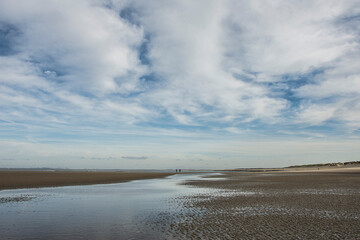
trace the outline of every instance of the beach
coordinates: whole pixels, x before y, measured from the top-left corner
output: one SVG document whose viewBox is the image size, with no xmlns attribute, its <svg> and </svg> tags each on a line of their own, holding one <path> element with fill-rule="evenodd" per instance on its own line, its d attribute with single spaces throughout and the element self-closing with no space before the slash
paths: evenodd
<svg viewBox="0 0 360 240">
<path fill-rule="evenodd" d="M 184 183 L 191 187 L 218 189 L 218 193 L 214 195 L 202 195 L 186 197 L 178 201 L 187 211 L 178 216 L 172 216 L 174 220 L 170 222 L 164 218 L 164 224 L 167 228 L 169 239 L 360 239 L 360 169 L 341 169 L 337 171 L 333 168 L 316 172 L 296 169 L 292 172 L 254 173 L 225 172 L 221 179 L 214 181 L 191 181 Z"/>
<path fill-rule="evenodd" d="M 96 240 L 111 239 L 142 239 L 146 240 L 161 239 L 167 239 L 167 232 L 162 229 L 159 221 L 162 215 L 161 213 L 170 211 L 172 215 L 177 215 L 186 209 L 172 200 L 180 196 L 191 196 L 202 192 L 216 191 L 211 189 L 190 188 L 182 183 L 191 180 L 201 179 L 205 174 L 196 173 L 192 174 L 177 174 L 166 177 L 109 184 L 80 185 L 72 186 L 0 190 L 0 239 L 92 239 Z"/>
<path fill-rule="evenodd" d="M 0 216 L 7 223 L 3 227 L 4 236 L 19 238 L 25 236 L 42 237 L 46 236 L 53 239 L 78 236 L 78 238 L 99 239 L 127 238 L 140 239 L 360 239 L 360 168 L 333 168 L 318 169 L 295 168 L 279 171 L 244 172 L 240 171 L 225 171 L 214 173 L 197 173 L 183 174 L 161 173 L 99 172 L 60 172 L 12 171 L 0 172 L 0 180 L 2 191 L 0 191 L 0 209 L 4 214 Z M 48 186 L 83 185 L 124 182 L 120 184 L 107 184 L 87 186 L 70 186 L 62 188 L 41 188 Z M 25 226 L 22 231 L 18 231 L 18 225 Z M 5 190 L 6 188 L 30 188 L 24 189 Z M 46 227 L 49 223 L 56 227 L 50 228 Z M 142 181 L 130 180 L 149 179 Z"/>
<path fill-rule="evenodd" d="M 0 189 L 36 188 L 43 187 L 55 187 L 62 186 L 81 185 L 100 184 L 115 183 L 126 182 L 134 180 L 146 179 L 161 178 L 172 175 L 174 173 L 145 172 L 119 172 L 75 171 L 0 171 Z"/>
</svg>

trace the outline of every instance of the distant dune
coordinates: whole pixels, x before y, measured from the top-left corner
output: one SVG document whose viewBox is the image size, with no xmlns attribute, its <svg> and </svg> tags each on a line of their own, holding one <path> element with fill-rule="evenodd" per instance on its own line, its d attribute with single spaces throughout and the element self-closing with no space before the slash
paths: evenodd
<svg viewBox="0 0 360 240">
<path fill-rule="evenodd" d="M 244 168 L 228 169 L 222 171 L 246 172 L 277 172 L 304 171 L 337 171 L 359 171 L 360 169 L 360 161 L 353 161 L 351 162 L 341 162 L 331 163 L 319 164 L 297 165 L 280 168 Z M 220 171 L 222 170 L 217 170 Z"/>
<path fill-rule="evenodd" d="M 360 167 L 360 161 L 354 161 L 350 162 L 338 162 L 334 163 L 316 164 L 300 165 L 290 166 L 286 168 L 305 168 L 322 167 Z"/>
</svg>

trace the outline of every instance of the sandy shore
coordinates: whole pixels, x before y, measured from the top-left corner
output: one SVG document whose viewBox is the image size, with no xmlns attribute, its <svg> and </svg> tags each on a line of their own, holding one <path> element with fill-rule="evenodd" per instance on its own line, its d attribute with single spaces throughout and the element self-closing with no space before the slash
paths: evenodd
<svg viewBox="0 0 360 240">
<path fill-rule="evenodd" d="M 50 187 L 74 185 L 104 184 L 107 183 L 117 183 L 143 179 L 162 178 L 173 174 L 171 173 L 162 173 L 140 172 L 86 172 L 64 171 L 0 171 L 0 189 L 34 188 L 43 187 Z"/>
<path fill-rule="evenodd" d="M 187 182 L 186 184 L 193 187 L 209 188 L 218 189 L 218 194 L 206 196 L 202 195 L 189 197 L 185 199 L 178 199 L 178 203 L 182 205 L 186 210 L 177 215 L 171 214 L 164 218 L 163 225 L 169 235 L 168 239 L 360 239 L 360 170 L 353 169 L 347 170 L 341 169 L 341 171 L 325 171 L 315 172 L 302 170 L 301 172 L 241 173 L 237 172 L 225 173 L 224 179 L 213 181 L 199 181 Z"/>
</svg>

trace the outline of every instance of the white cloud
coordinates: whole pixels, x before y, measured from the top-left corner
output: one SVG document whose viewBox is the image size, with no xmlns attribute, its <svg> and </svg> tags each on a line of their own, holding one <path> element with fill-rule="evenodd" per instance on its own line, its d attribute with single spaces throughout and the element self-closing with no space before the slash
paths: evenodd
<svg viewBox="0 0 360 240">
<path fill-rule="evenodd" d="M 13 39 L 15 52 L 12 56 L 0 56 L 0 81 L 2 85 L 1 97 L 3 106 L 13 107 L 12 113 L 19 112 L 13 116 L 13 120 L 21 120 L 15 116 L 22 115 L 24 120 L 30 120 L 37 116 L 39 121 L 43 121 L 49 117 L 44 111 L 50 111 L 58 114 L 57 118 L 69 118 L 77 123 L 83 119 L 97 121 L 101 118 L 105 121 L 118 121 L 130 123 L 149 115 L 150 111 L 142 107 L 138 100 L 133 100 L 111 95 L 116 94 L 125 95 L 142 90 L 139 77 L 147 71 L 138 58 L 138 53 L 137 49 L 143 41 L 143 28 L 129 24 L 120 17 L 115 9 L 104 8 L 101 1 L 36 1 L 1 1 L 0 6 L 0 21 L 12 26 L 19 32 L 17 38 Z M 8 115 L 3 118 L 12 118 Z"/>
<path fill-rule="evenodd" d="M 321 67 L 336 59 L 354 47 L 354 39 L 352 35 L 344 31 L 333 23 L 347 11 L 349 11 L 352 5 L 350 1 L 348 3 L 336 1 L 300 1 L 296 2 L 280 1 L 236 1 L 232 2 L 231 13 L 228 20 L 230 26 L 228 42 L 229 49 L 228 53 L 232 56 L 229 60 L 228 65 L 231 70 L 241 72 L 245 71 L 256 72 L 258 76 L 255 80 L 262 81 L 275 81 L 278 76 L 291 73 L 304 73 L 314 68 Z"/>
<path fill-rule="evenodd" d="M 2 58 L 1 82 L 22 88 L 29 86 L 49 92 L 54 99 L 36 99 L 44 105 L 58 104 L 58 99 L 86 112 L 96 112 L 103 108 L 144 120 L 149 116 L 161 117 L 164 111 L 181 124 L 197 125 L 212 122 L 238 123 L 259 120 L 274 123 L 282 119 L 282 112 L 290 106 L 289 101 L 272 92 L 272 88 L 262 83 L 282 80 L 281 76 L 291 74 L 304 74 L 318 68 L 330 69 L 318 78 L 318 85 L 306 85 L 296 91 L 299 97 L 317 98 L 326 97 L 333 92 L 346 94 L 350 91 L 357 96 L 357 81 L 359 73 L 349 74 L 349 65 L 356 66 L 358 41 L 358 29 L 350 24 L 341 23 L 341 19 L 354 13 L 354 2 L 320 1 L 316 2 L 252 1 L 183 1 L 179 2 L 157 1 L 112 1 L 107 8 L 102 1 L 47 1 L 33 0 L 30 5 L 28 1 L 1 1 L 1 21 L 15 26 L 20 33 L 15 45 L 17 54 Z M 315 106 L 310 105 L 300 107 L 299 119 L 305 119 L 313 109 L 327 108 L 327 105 Z M 141 64 L 139 47 L 147 41 L 147 56 L 150 66 Z M 120 17 L 119 12 L 134 8 L 136 24 Z M 155 83 L 139 79 L 150 72 L 155 74 Z M 315 121 L 320 124 L 334 115 L 321 114 Z M 339 77 L 344 79 L 340 85 L 336 82 Z M 352 50 L 353 59 L 347 59 Z M 26 95 L 23 90 L 17 95 Z M 311 94 L 313 88 L 317 95 Z"/>
<path fill-rule="evenodd" d="M 341 58 L 333 64 L 331 68 L 327 69 L 323 74 L 315 78 L 315 83 L 303 86 L 296 91 L 297 96 L 307 99 L 307 103 L 303 105 L 303 111 L 299 113 L 300 119 L 306 122 L 321 124 L 328 120 L 336 120 L 344 123 L 355 130 L 360 127 L 360 108 L 359 104 L 360 100 L 360 70 L 357 63 L 360 61 L 360 52 L 359 47 L 353 53 Z"/>
<path fill-rule="evenodd" d="M 144 7 L 144 1 L 139 1 L 138 4 L 145 8 L 142 12 L 142 24 L 151 37 L 151 42 L 149 46 L 149 58 L 152 64 L 152 69 L 164 79 L 162 85 L 154 91 L 145 95 L 150 101 L 163 108 L 180 122 L 186 124 L 196 124 L 197 120 L 202 120 L 204 115 L 207 121 L 223 121 L 228 119 L 242 121 L 248 121 L 256 119 L 271 119 L 277 116 L 286 105 L 286 100 L 271 98 L 266 88 L 234 78 L 223 66 L 224 62 L 227 58 L 226 53 L 227 49 L 224 42 L 232 36 L 225 35 L 227 26 L 224 21 L 229 17 L 229 5 L 215 1 L 151 2 L 147 2 Z"/>
<path fill-rule="evenodd" d="M 103 136 L 127 134 L 141 136 L 184 137 L 188 140 L 197 136 L 218 138 L 219 133 L 245 135 L 244 129 L 252 129 L 248 135 L 265 132 L 275 134 L 292 126 L 295 131 L 310 125 L 325 126 L 330 122 L 336 122 L 343 132 L 360 128 L 360 69 L 359 23 L 360 7 L 358 1 L 237 1 L 233 0 L 215 1 L 207 0 L 201 1 L 120 1 L 81 0 L 47 1 L 43 0 L 19 1 L 2 0 L 0 4 L 0 40 L 5 39 L 0 48 L 0 120 L 23 134 L 23 128 L 32 129 L 25 133 L 27 139 L 47 138 L 48 129 L 54 129 L 54 138 L 62 131 L 75 132 L 87 137 L 87 131 Z M 142 156 L 142 153 L 130 152 L 126 156 Z"/>
<path fill-rule="evenodd" d="M 152 64 L 152 70 L 164 79 L 157 89 L 143 95 L 146 99 L 165 110 L 182 124 L 195 124 L 204 118 L 208 121 L 248 122 L 258 119 L 272 123 L 277 121 L 283 110 L 290 110 L 288 101 L 272 93 L 272 89 L 260 83 L 283 81 L 282 75 L 294 75 L 293 81 L 300 80 L 295 76 L 306 74 L 320 68 L 339 69 L 337 62 L 346 57 L 358 47 L 358 32 L 347 29 L 348 25 L 340 22 L 354 10 L 355 2 L 322 1 L 314 2 L 297 2 L 271 1 L 267 2 L 251 1 L 216 1 L 150 2 L 139 1 L 134 6 L 141 14 L 140 22 L 151 37 L 148 56 Z M 352 80 L 342 85 L 343 91 L 351 90 Z M 299 115 L 309 115 L 311 110 L 304 105 L 300 109 L 307 111 Z M 327 119 L 326 114 L 314 121 L 320 123 Z M 307 118 L 301 116 L 298 120 Z M 343 74 L 349 74 L 346 70 Z"/>
<path fill-rule="evenodd" d="M 79 88 L 89 91 L 93 94 L 97 95 L 109 92 L 127 93 L 138 89 L 138 77 L 146 72 L 146 68 L 142 66 L 138 58 L 137 48 L 141 43 L 143 36 L 143 29 L 129 24 L 120 18 L 117 12 L 101 5 L 101 1 L 36 1 L 2 1 L 0 8 L 0 20 L 9 24 L 14 24 L 21 33 L 21 40 L 16 47 L 20 53 L 23 61 L 35 61 L 45 73 L 52 71 L 58 75 L 57 80 L 66 82 L 61 87 L 70 89 Z"/>
</svg>

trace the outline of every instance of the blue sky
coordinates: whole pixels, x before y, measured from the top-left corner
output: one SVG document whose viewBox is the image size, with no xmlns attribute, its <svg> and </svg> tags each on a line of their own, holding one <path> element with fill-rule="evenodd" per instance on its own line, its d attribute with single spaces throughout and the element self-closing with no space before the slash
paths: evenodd
<svg viewBox="0 0 360 240">
<path fill-rule="evenodd" d="M 1 0 L 0 5 L 0 164 L 4 167 L 132 168 L 205 168 L 272 167 L 323 162 L 359 160 L 360 152 L 360 5 L 358 1 L 167 1 L 101 1 L 95 0 L 63 1 L 41 0 L 19 1 Z"/>
</svg>

